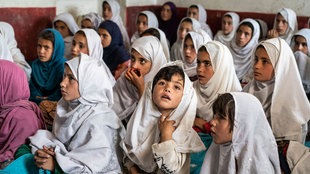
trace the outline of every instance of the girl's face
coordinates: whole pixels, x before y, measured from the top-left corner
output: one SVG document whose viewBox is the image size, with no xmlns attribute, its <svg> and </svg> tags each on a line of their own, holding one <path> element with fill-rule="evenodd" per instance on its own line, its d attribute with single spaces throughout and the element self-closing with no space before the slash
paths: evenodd
<svg viewBox="0 0 310 174">
<path fill-rule="evenodd" d="M 102 11 L 103 9 L 102 15 L 105 21 L 106 20 L 111 20 L 111 19 L 113 15 L 110 5 L 107 3 L 103 3 L 103 7 Z"/>
<path fill-rule="evenodd" d="M 266 51 L 265 48 L 258 47 L 255 52 L 255 56 L 254 71 L 254 76 L 255 80 L 260 81 L 262 82 L 271 80 L 274 76 L 274 69 L 269 57 L 269 56 Z"/>
<path fill-rule="evenodd" d="M 52 41 L 41 38 L 38 39 L 37 47 L 37 51 L 38 57 L 41 62 L 47 62 L 51 60 L 52 59 L 53 51 L 53 45 Z"/>
<path fill-rule="evenodd" d="M 146 16 L 144 15 L 139 15 L 137 20 L 136 27 L 139 34 L 139 35 L 145 31 L 148 27 L 148 20 Z"/>
<path fill-rule="evenodd" d="M 232 131 L 230 131 L 230 129 L 231 125 L 230 125 L 228 116 L 227 116 L 224 118 L 221 117 L 216 114 L 215 114 L 213 119 L 210 121 L 211 127 L 211 135 L 213 138 L 213 142 L 217 144 L 224 144 L 232 141 Z"/>
<path fill-rule="evenodd" d="M 252 29 L 248 26 L 244 25 L 240 25 L 238 29 L 237 28 L 236 39 L 236 44 L 240 47 L 245 47 L 251 39 L 252 37 Z"/>
<path fill-rule="evenodd" d="M 199 51 L 197 57 L 197 72 L 198 80 L 201 85 L 205 85 L 211 79 L 214 74 L 214 73 L 210 56 L 207 51 L 203 50 L 204 51 Z"/>
<path fill-rule="evenodd" d="M 85 19 L 81 21 L 81 28 L 85 28 L 94 29 L 94 28 L 91 21 L 89 19 Z"/>
<path fill-rule="evenodd" d="M 172 16 L 172 12 L 170 6 L 166 4 L 166 5 L 163 6 L 160 14 L 161 15 L 161 19 L 164 21 L 166 21 L 170 20 Z"/>
<path fill-rule="evenodd" d="M 77 33 L 74 37 L 72 43 L 71 51 L 72 57 L 76 57 L 77 56 L 81 53 L 87 54 L 88 55 L 89 53 L 88 48 L 87 39 L 84 35 Z"/>
<path fill-rule="evenodd" d="M 194 44 L 191 37 L 187 38 L 186 39 L 183 46 L 183 54 L 185 58 L 185 61 L 189 64 L 193 63 L 197 56 L 196 51 L 194 45 Z"/>
<path fill-rule="evenodd" d="M 152 96 L 154 104 L 156 105 L 158 109 L 162 114 L 163 115 L 168 116 L 173 110 L 177 108 L 182 99 L 183 93 L 184 80 L 180 74 L 176 74 L 171 77 L 171 81 L 166 81 L 168 80 L 161 79 L 155 84 Z"/>
<path fill-rule="evenodd" d="M 223 34 L 226 35 L 230 34 L 233 30 L 233 22 L 231 17 L 229 16 L 224 16 L 222 19 L 222 23 L 221 25 Z"/>
<path fill-rule="evenodd" d="M 144 77 L 151 69 L 152 64 L 151 61 L 148 60 L 143 57 L 140 53 L 133 49 L 132 48 L 131 55 L 131 68 L 132 68 L 138 71 L 140 75 L 137 76 L 143 75 L 141 76 Z"/>
<path fill-rule="evenodd" d="M 294 50 L 293 50 L 294 52 L 299 51 L 303 52 L 304 54 L 308 55 L 308 51 L 307 40 L 302 36 L 299 35 L 295 37 L 295 41 Z"/>
<path fill-rule="evenodd" d="M 102 47 L 105 48 L 109 46 L 111 44 L 112 38 L 108 31 L 106 29 L 100 28 L 98 29 L 98 33 L 101 39 Z"/>
<path fill-rule="evenodd" d="M 71 101 L 79 98 L 80 96 L 79 89 L 79 85 L 77 80 L 74 76 L 71 70 L 68 65 L 65 65 L 65 68 L 62 82 L 60 83 L 62 96 L 65 101 Z"/>
<path fill-rule="evenodd" d="M 54 25 L 55 29 L 59 31 L 64 39 L 66 37 L 69 36 L 70 36 L 70 31 L 66 24 L 64 22 L 60 21 L 56 21 Z"/>
<path fill-rule="evenodd" d="M 285 34 L 285 33 L 288 28 L 288 24 L 284 17 L 280 14 L 278 14 L 276 20 L 276 30 L 278 31 L 279 35 L 280 36 L 286 35 Z"/>
<path fill-rule="evenodd" d="M 190 22 L 182 22 L 180 25 L 179 29 L 178 33 L 179 31 L 179 39 L 183 40 L 188 32 L 193 30 L 192 25 Z"/>
<path fill-rule="evenodd" d="M 195 18 L 193 19 L 199 20 L 199 12 L 198 8 L 194 7 L 190 7 L 192 8 L 189 8 L 187 16 L 188 17 Z"/>
</svg>

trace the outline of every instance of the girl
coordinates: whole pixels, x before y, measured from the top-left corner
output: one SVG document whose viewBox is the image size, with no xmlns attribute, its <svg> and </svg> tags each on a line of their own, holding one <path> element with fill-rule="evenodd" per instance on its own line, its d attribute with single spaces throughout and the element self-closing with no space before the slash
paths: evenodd
<svg viewBox="0 0 310 174">
<path fill-rule="evenodd" d="M 130 50 L 130 42 L 128 34 L 126 28 L 123 23 L 122 17 L 120 15 L 120 6 L 118 2 L 119 1 L 111 0 L 104 0 L 102 4 L 102 16 L 104 19 L 105 20 L 111 20 L 117 24 L 122 34 L 123 42 L 125 46 L 126 50 Z"/>
<path fill-rule="evenodd" d="M 283 39 L 290 45 L 292 36 L 297 32 L 298 28 L 298 26 L 296 14 L 292 9 L 287 8 L 283 8 L 279 10 L 275 18 L 274 22 L 273 29 L 269 30 L 268 33 L 268 38 L 272 38 L 279 37 Z"/>
<path fill-rule="evenodd" d="M 261 106 L 260 102 L 253 96 L 245 93 L 237 92 L 221 94 L 215 101 L 213 105 L 213 110 L 214 116 L 211 122 L 211 134 L 213 138 L 213 143 L 206 154 L 201 172 L 201 174 L 214 174 L 219 173 L 223 174 L 234 173 L 258 173 L 279 174 L 281 173 L 277 151 L 277 146 L 271 130 L 266 119 L 263 108 Z"/>
<path fill-rule="evenodd" d="M 254 64 L 253 69 L 253 80 L 242 90 L 252 94 L 257 97 L 262 104 L 276 140 L 280 142 L 283 140 L 290 140 L 299 141 L 300 143 L 304 143 L 307 132 L 307 123 L 310 118 L 310 105 L 305 94 L 294 56 L 289 46 L 283 39 L 278 38 L 274 38 L 259 43 L 254 52 L 253 57 Z M 288 92 L 287 89 L 295 89 Z"/>
<path fill-rule="evenodd" d="M 95 29 L 93 30 L 97 31 L 100 24 L 103 20 L 103 19 L 99 14 L 92 12 L 87 14 L 86 14 L 82 16 L 81 24 L 81 28 L 86 28 Z"/>
<path fill-rule="evenodd" d="M 194 31 L 197 32 L 201 29 L 201 25 L 200 24 L 196 19 L 187 17 L 182 19 L 178 27 L 177 34 L 177 41 L 172 45 L 171 52 L 171 61 L 179 60 L 183 60 L 183 49 L 182 44 L 186 34 L 190 31 Z"/>
<path fill-rule="evenodd" d="M 240 19 L 238 14 L 234 12 L 228 12 L 223 15 L 221 25 L 221 30 L 218 31 L 214 37 L 214 40 L 218 41 L 222 43 L 227 46 L 229 45 L 229 43 L 232 39 L 233 38 L 239 24 L 240 20 Z"/>
<path fill-rule="evenodd" d="M 249 18 L 245 18 L 247 19 L 242 20 L 239 25 L 237 29 L 234 37 L 231 41 L 229 45 L 229 48 L 232 54 L 234 60 L 234 64 L 237 76 L 240 81 L 243 81 L 243 83 L 247 83 L 248 79 L 247 78 L 249 77 L 245 77 L 249 72 L 250 68 L 251 69 L 250 65 L 251 61 L 251 54 L 253 49 L 256 45 L 258 43 L 259 33 L 260 35 L 259 27 L 258 23 L 254 20 Z"/>
<path fill-rule="evenodd" d="M 160 17 L 158 17 L 159 27 L 165 34 L 168 40 L 169 50 L 172 45 L 176 41 L 177 37 L 176 32 L 177 34 L 177 28 L 179 23 L 179 19 L 177 17 L 177 8 L 175 4 L 173 2 L 169 1 L 167 2 L 166 2 L 162 5 L 160 13 Z"/>
<path fill-rule="evenodd" d="M 197 99 L 194 90 L 190 81 L 181 68 L 175 62 L 160 69 L 154 78 L 153 83 L 149 82 L 141 99 L 133 115 L 128 124 L 126 137 L 122 145 L 127 157 L 125 165 L 131 173 L 170 173 L 189 174 L 189 164 L 190 160 L 189 153 L 204 150 L 205 148 L 198 136 L 192 128 L 193 121 L 194 121 Z"/>
<path fill-rule="evenodd" d="M 127 69 L 130 63 L 130 56 L 124 46 L 122 37 L 121 33 L 117 24 L 112 21 L 108 20 L 102 22 L 99 27 L 98 32 L 100 36 L 103 49 L 104 53 L 102 58 L 103 60 L 109 68 L 115 79 L 118 79 L 123 72 Z"/>
<path fill-rule="evenodd" d="M 207 13 L 204 7 L 200 4 L 194 4 L 189 7 L 187 11 L 187 17 L 190 17 L 195 19 L 198 20 L 201 25 L 201 28 L 208 34 L 211 39 L 213 38 L 213 34 L 211 29 L 210 28 L 208 24 L 206 24 L 207 18 Z"/>
<path fill-rule="evenodd" d="M 64 54 L 65 58 L 69 59 L 73 58 L 71 56 L 71 50 L 72 40 L 75 33 L 75 32 L 79 30 L 79 28 L 75 20 L 71 14 L 66 12 L 62 13 L 61 13 L 54 18 L 53 23 L 53 27 L 60 32 L 64 40 L 65 44 L 65 50 Z"/>
<path fill-rule="evenodd" d="M 241 86 L 236 75 L 235 70 L 233 64 L 233 59 L 231 54 L 229 50 L 226 46 L 221 43 L 217 41 L 211 41 L 199 47 L 197 58 L 197 69 L 198 80 L 194 83 L 194 87 L 196 91 L 198 100 L 196 117 L 194 123 L 194 128 L 198 133 L 202 140 L 208 149 L 211 142 L 210 131 L 210 121 L 212 120 L 213 116 L 212 104 L 219 95 L 224 93 L 229 92 L 241 91 Z M 203 160 L 206 151 L 204 151 L 199 153 L 191 155 L 191 173 L 199 173 Z"/>
<path fill-rule="evenodd" d="M 160 67 L 167 62 L 161 44 L 158 39 L 153 36 L 144 36 L 134 41 L 131 51 L 131 64 L 129 68 L 123 73 L 117 81 L 113 89 L 114 102 L 113 109 L 120 118 L 122 120 L 130 116 L 134 110 L 139 100 L 143 93 L 145 84 L 153 78 Z"/>
<path fill-rule="evenodd" d="M 15 63 L 21 67 L 25 72 L 27 76 L 28 82 L 30 79 L 31 69 L 30 65 L 26 61 L 24 56 L 20 50 L 17 46 L 17 42 L 15 38 L 15 35 L 13 27 L 8 23 L 6 22 L 0 22 L 0 35 L 2 35 L 4 39 L 5 39 L 8 46 L 14 62 Z"/>
<path fill-rule="evenodd" d="M 159 28 L 158 27 L 158 22 L 157 18 L 153 12 L 146 10 L 141 12 L 137 15 L 136 24 L 136 31 L 131 38 L 131 43 L 133 43 L 133 41 L 140 37 L 141 34 L 147 29 L 151 27 Z"/>
<path fill-rule="evenodd" d="M 23 144 L 28 143 L 27 138 L 35 133 L 39 129 L 44 129 L 45 127 L 43 116 L 38 106 L 35 103 L 28 101 L 30 94 L 28 83 L 25 72 L 18 66 L 14 63 L 6 60 L 0 60 L 0 90 L 1 88 L 0 97 L 0 135 L 1 133 L 0 142 L 0 169 L 4 168 L 10 163 L 14 160 L 14 155 L 18 147 Z"/>
</svg>

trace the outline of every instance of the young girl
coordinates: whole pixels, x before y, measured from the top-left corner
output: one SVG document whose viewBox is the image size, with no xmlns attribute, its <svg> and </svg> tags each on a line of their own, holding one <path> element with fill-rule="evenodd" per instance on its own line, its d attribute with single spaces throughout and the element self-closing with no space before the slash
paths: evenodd
<svg viewBox="0 0 310 174">
<path fill-rule="evenodd" d="M 182 19 L 178 27 L 177 34 L 177 41 L 172 45 L 171 50 L 171 56 L 170 60 L 172 61 L 179 60 L 183 60 L 183 46 L 182 44 L 186 34 L 190 31 L 194 31 L 197 32 L 201 29 L 201 25 L 200 24 L 196 19 L 187 17 Z"/>
<path fill-rule="evenodd" d="M 79 30 L 79 28 L 75 20 L 71 14 L 66 12 L 62 13 L 61 13 L 54 18 L 53 23 L 53 27 L 60 32 L 64 40 L 65 44 L 65 50 L 64 54 L 65 58 L 70 59 L 71 59 L 71 50 L 72 40 L 75 33 L 75 32 Z"/>
<path fill-rule="evenodd" d="M 27 140 L 28 137 L 33 135 L 38 129 L 44 129 L 45 127 L 43 116 L 38 106 L 34 103 L 29 101 L 30 92 L 29 90 L 28 81 L 25 73 L 19 66 L 12 62 L 5 60 L 0 60 L 0 90 L 1 88 L 0 97 L 0 135 L 1 133 L 0 142 L 0 169 L 2 169 L 14 160 L 14 155 L 18 147 L 23 144 L 28 143 Z"/>
<path fill-rule="evenodd" d="M 21 67 L 25 72 L 27 76 L 28 82 L 30 79 L 31 69 L 30 65 L 26 61 L 24 56 L 20 50 L 17 46 L 17 42 L 15 38 L 15 35 L 13 27 L 8 23 L 6 22 L 0 22 L 0 35 L 2 35 L 4 39 L 5 39 L 8 46 L 14 62 L 15 63 Z"/>
<path fill-rule="evenodd" d="M 119 160 L 121 159 L 119 146 L 119 142 L 125 134 L 124 129 L 118 117 L 110 108 L 113 102 L 112 93 L 113 85 L 104 79 L 109 78 L 105 72 L 103 67 L 103 62 L 90 57 L 85 54 L 80 54 L 80 56 L 71 60 L 66 62 L 63 80 L 60 84 L 63 97 L 58 103 L 57 108 L 57 115 L 53 127 L 53 132 L 43 130 L 39 130 L 34 136 L 30 137 L 32 154 L 26 154 L 20 157 L 21 159 L 26 158 L 27 164 L 26 169 L 30 169 L 31 164 L 35 165 L 42 170 L 48 170 L 55 173 L 121 173 Z M 13 163 L 12 168 L 23 168 Z"/>
<path fill-rule="evenodd" d="M 141 34 L 147 29 L 151 27 L 159 28 L 158 27 L 158 22 L 157 18 L 153 12 L 146 10 L 141 12 L 137 15 L 136 24 L 136 31 L 131 38 L 131 43 L 133 43 L 133 41 L 140 37 Z"/>
<path fill-rule="evenodd" d="M 113 89 L 113 93 L 114 101 L 113 109 L 119 117 L 123 120 L 131 115 L 135 108 L 139 100 L 143 93 L 145 84 L 149 81 L 151 81 L 160 67 L 167 62 L 167 60 L 164 54 L 161 44 L 158 39 L 153 36 L 145 36 L 135 40 L 132 46 L 131 53 L 131 64 L 129 68 L 123 73 L 117 81 Z"/>
<path fill-rule="evenodd" d="M 245 84 L 248 81 L 245 76 L 249 73 L 249 71 L 251 68 L 251 54 L 253 49 L 256 45 L 258 42 L 259 34 L 260 36 L 259 26 L 257 22 L 253 19 L 247 18 L 243 20 L 242 20 L 239 25 L 237 29 L 234 37 L 231 41 L 229 45 L 229 48 L 232 54 L 234 60 L 234 64 L 237 76 L 239 80 L 244 82 Z"/>
<path fill-rule="evenodd" d="M 208 149 L 211 142 L 210 129 L 210 121 L 212 120 L 213 116 L 212 104 L 219 95 L 224 93 L 229 92 L 241 91 L 241 86 L 234 69 L 232 56 L 229 50 L 226 46 L 221 43 L 217 41 L 210 41 L 199 48 L 197 58 L 197 71 L 198 79 L 193 85 L 196 91 L 198 100 L 197 107 L 197 111 L 195 120 L 194 124 L 194 128 L 198 133 L 202 140 Z M 205 152 L 206 151 L 191 155 L 191 173 L 199 173 L 204 157 Z"/>
<path fill-rule="evenodd" d="M 262 104 L 276 140 L 280 142 L 283 140 L 290 140 L 299 141 L 300 143 L 304 143 L 307 132 L 307 123 L 310 118 L 310 105 L 305 94 L 294 56 L 291 49 L 283 39 L 277 38 L 273 38 L 259 43 L 254 52 L 253 57 L 254 64 L 253 71 L 254 78 L 243 90 L 252 94 L 257 97 Z M 287 89 L 293 89 L 288 92 Z"/>
<path fill-rule="evenodd" d="M 213 34 L 212 31 L 207 23 L 206 24 L 207 18 L 207 13 L 205 8 L 200 4 L 194 4 L 189 7 L 187 11 L 187 17 L 190 17 L 196 19 L 201 24 L 201 28 L 208 34 L 211 39 L 213 38 Z"/>
<path fill-rule="evenodd" d="M 268 38 L 272 38 L 279 37 L 283 39 L 290 45 L 292 36 L 297 32 L 298 28 L 298 26 L 296 14 L 292 9 L 287 8 L 283 8 L 279 10 L 275 18 L 273 27 L 274 28 L 269 31 L 268 32 Z"/>
<path fill-rule="evenodd" d="M 102 4 L 102 16 L 104 19 L 105 20 L 111 20 L 117 24 L 122 34 L 123 42 L 125 46 L 126 50 L 130 50 L 130 42 L 126 27 L 125 26 L 123 23 L 122 17 L 120 15 L 120 6 L 118 2 L 119 1 L 111 0 L 104 0 Z"/>
<path fill-rule="evenodd" d="M 101 22 L 103 22 L 104 19 L 98 14 L 94 12 L 92 12 L 87 14 L 86 14 L 82 16 L 81 24 L 81 28 L 86 28 L 95 29 L 93 30 L 97 31 L 99 26 Z"/>
<path fill-rule="evenodd" d="M 103 49 L 104 53 L 102 58 L 109 68 L 115 79 L 118 79 L 123 72 L 127 69 L 130 63 L 130 56 L 124 46 L 122 37 L 121 33 L 117 24 L 112 21 L 108 20 L 107 20 L 103 22 L 99 25 L 98 32 L 100 36 Z"/>
<path fill-rule="evenodd" d="M 221 30 L 218 31 L 214 37 L 214 40 L 218 41 L 222 43 L 227 46 L 229 45 L 229 43 L 232 39 L 233 38 L 239 24 L 240 20 L 239 16 L 237 13 L 233 12 L 228 12 L 223 15 L 221 23 Z"/>
<path fill-rule="evenodd" d="M 205 148 L 197 134 L 192 128 L 193 121 L 194 121 L 197 99 L 192 84 L 189 79 L 180 67 L 174 63 L 161 68 L 154 78 L 153 83 L 149 82 L 146 87 L 145 91 L 137 107 L 128 124 L 126 137 L 123 143 L 123 148 L 126 153 L 127 157 L 125 164 L 130 173 L 171 173 L 188 174 L 190 158 L 189 153 L 204 150 Z"/>
<path fill-rule="evenodd" d="M 264 111 L 260 103 L 254 96 L 245 93 L 237 92 L 232 93 L 226 93 L 219 96 L 215 101 L 213 105 L 213 110 L 214 116 L 211 122 L 211 134 L 213 138 L 213 143 L 206 154 L 201 172 L 201 174 L 212 174 L 219 173 L 223 174 L 234 173 L 258 173 L 279 174 L 281 173 L 277 150 L 277 145 L 265 116 Z"/>
</svg>

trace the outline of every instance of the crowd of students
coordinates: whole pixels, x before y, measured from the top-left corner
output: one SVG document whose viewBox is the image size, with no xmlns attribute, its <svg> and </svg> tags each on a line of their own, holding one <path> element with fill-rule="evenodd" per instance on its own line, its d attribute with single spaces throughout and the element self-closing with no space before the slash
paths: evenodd
<svg viewBox="0 0 310 174">
<path fill-rule="evenodd" d="M 268 30 L 266 23 L 261 19 L 246 18 L 241 20 L 236 12 L 228 12 L 223 15 L 221 29 L 214 36 L 207 22 L 207 14 L 205 8 L 199 4 L 188 6 L 187 15 L 179 23 L 176 19 L 177 6 L 171 1 L 164 3 L 158 16 L 150 10 L 141 11 L 136 18 L 136 31 L 130 39 L 120 16 L 120 6 L 116 0 L 104 0 L 102 4 L 102 15 L 93 12 L 83 15 L 79 26 L 71 13 L 60 13 L 53 19 L 53 28 L 45 28 L 37 38 L 37 59 L 29 64 L 17 46 L 12 26 L 4 21 L 0 23 L 0 173 L 132 173 L 176 173 L 181 174 L 212 173 L 309 173 L 310 151 L 309 147 L 310 93 L 310 29 L 304 28 L 298 31 L 296 14 L 292 9 L 281 8 L 275 16 L 273 29 Z"/>
</svg>

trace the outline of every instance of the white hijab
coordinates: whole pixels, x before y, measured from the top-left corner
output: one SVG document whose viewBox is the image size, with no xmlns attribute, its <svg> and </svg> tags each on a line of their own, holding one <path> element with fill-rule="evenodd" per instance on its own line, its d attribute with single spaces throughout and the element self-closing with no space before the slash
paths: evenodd
<svg viewBox="0 0 310 174">
<path fill-rule="evenodd" d="M 3 36 L 2 35 L 1 33 L 0 36 L 0 59 L 12 61 L 10 62 L 13 62 L 13 59 L 8 47 L 8 45 L 5 40 Z"/>
<path fill-rule="evenodd" d="M 296 14 L 292 9 L 287 8 L 283 8 L 279 10 L 276 16 L 274 21 L 274 25 L 273 28 L 276 29 L 276 25 L 277 15 L 280 14 L 282 15 L 287 22 L 288 23 L 288 27 L 284 35 L 285 36 L 279 36 L 283 39 L 290 45 L 292 37 L 293 37 L 294 33 L 296 33 L 298 30 L 298 26 Z"/>
<path fill-rule="evenodd" d="M 304 28 L 300 30 L 294 34 L 291 40 L 291 46 L 292 50 L 293 50 L 296 43 L 295 44 L 295 39 L 297 36 L 301 36 L 306 39 L 308 51 L 307 56 L 310 56 L 310 29 L 308 28 Z"/>
<path fill-rule="evenodd" d="M 218 144 L 212 143 L 206 154 L 200 174 L 214 174 L 218 173 L 223 174 L 236 174 L 234 173 L 242 174 L 249 173 L 272 174 L 281 174 L 281 171 L 279 161 L 277 145 L 260 103 L 255 97 L 249 94 L 240 92 L 232 92 L 231 95 L 233 96 L 235 104 L 235 112 L 232 142 L 224 144 Z"/>
<path fill-rule="evenodd" d="M 229 50 L 226 46 L 221 43 L 217 41 L 211 41 L 206 44 L 200 47 L 205 47 L 205 48 L 210 56 L 211 61 L 214 74 L 210 80 L 206 84 L 202 85 L 197 80 L 194 84 L 194 87 L 198 96 L 197 115 L 207 121 L 210 121 L 213 117 L 213 112 L 212 107 L 213 103 L 220 93 L 221 94 L 228 92 L 232 92 L 241 91 L 241 86 L 239 81 L 236 75 L 233 63 L 233 59 L 231 54 Z"/>
<path fill-rule="evenodd" d="M 83 31 L 86 36 L 88 47 L 89 56 L 103 62 L 103 67 L 110 80 L 113 85 L 113 87 L 116 82 L 115 79 L 111 72 L 107 66 L 104 62 L 102 58 L 103 56 L 103 50 L 101 42 L 101 38 L 100 37 L 96 31 L 92 29 L 81 29 L 81 31 Z"/>
<path fill-rule="evenodd" d="M 95 30 L 97 31 L 100 24 L 100 23 L 104 21 L 104 20 L 99 14 L 94 12 L 89 12 L 91 13 L 88 13 L 82 16 L 82 20 L 86 19 L 90 20 Z"/>
<path fill-rule="evenodd" d="M 234 12 L 228 12 L 224 14 L 222 18 L 226 16 L 227 16 L 231 17 L 232 21 L 233 29 L 229 34 L 225 35 L 224 35 L 222 30 L 219 30 L 216 35 L 215 34 L 214 40 L 219 41 L 227 46 L 229 45 L 229 43 L 233 38 L 238 27 L 240 20 L 240 18 L 238 14 Z"/>
<path fill-rule="evenodd" d="M 296 140 L 303 143 L 305 138 L 303 134 L 304 129 L 306 129 L 307 123 L 310 117 L 310 105 L 305 94 L 294 56 L 290 47 L 282 38 L 273 38 L 259 43 L 258 45 L 262 45 L 266 50 L 269 56 L 274 69 L 275 76 L 272 80 L 265 82 L 260 82 L 253 79 L 243 90 L 252 94 L 258 98 L 261 102 L 265 111 L 266 115 L 270 120 L 270 124 L 276 139 Z M 255 58 L 253 51 L 253 62 Z"/>
<path fill-rule="evenodd" d="M 177 38 L 176 42 L 172 45 L 171 50 L 171 61 L 179 60 L 183 60 L 183 50 L 182 43 L 183 45 L 183 40 L 180 39 L 179 32 L 182 22 L 186 19 L 190 19 L 192 22 L 192 31 L 197 32 L 201 29 L 201 25 L 196 19 L 188 17 L 184 17 L 179 24 L 177 32 Z"/>
<path fill-rule="evenodd" d="M 131 82 L 127 80 L 124 74 L 126 70 L 120 77 L 117 81 L 113 89 L 114 101 L 113 109 L 120 118 L 122 120 L 126 118 L 131 115 L 135 108 L 139 100 L 139 97 L 137 89 Z M 146 36 L 136 39 L 132 45 L 132 49 L 134 49 L 146 59 L 152 63 L 150 71 L 144 77 L 145 85 L 148 81 L 152 81 L 159 68 L 164 65 L 167 61 L 162 47 L 160 41 L 156 37 L 152 36 Z"/>
<path fill-rule="evenodd" d="M 254 19 L 259 23 L 261 36 L 260 35 L 259 41 L 262 41 L 266 39 L 268 32 L 268 26 L 266 22 L 264 20 L 260 19 Z"/>
<path fill-rule="evenodd" d="M 158 120 L 161 115 L 157 108 L 154 104 L 152 98 L 152 82 L 150 81 L 147 85 L 139 103 L 127 126 L 127 134 L 124 142 L 123 148 L 127 156 L 137 165 L 143 170 L 147 172 L 152 172 L 156 169 L 157 165 L 154 158 L 151 146 L 155 143 L 159 143 L 159 138 Z M 198 152 L 205 149 L 205 148 L 198 135 L 192 128 L 194 122 L 197 102 L 195 91 L 192 86 L 192 83 L 185 73 L 183 96 L 179 105 L 170 115 L 170 120 L 174 120 L 176 128 L 173 133 L 172 138 L 177 145 L 176 151 L 182 153 Z M 179 62 L 171 62 L 164 66 L 168 66 L 180 64 Z"/>
<path fill-rule="evenodd" d="M 120 7 L 119 3 L 115 0 L 105 0 L 102 2 L 106 2 L 110 5 L 112 13 L 112 16 L 110 20 L 111 20 L 116 23 L 119 27 L 122 34 L 123 39 L 125 47 L 125 48 L 129 50 L 130 46 L 130 42 L 127 30 L 123 23 L 122 19 L 120 15 Z"/>
<path fill-rule="evenodd" d="M 20 50 L 17 46 L 17 42 L 15 38 L 15 35 L 13 27 L 8 23 L 6 22 L 0 22 L 0 35 L 2 35 L 6 42 L 12 57 L 13 61 L 24 70 L 27 76 L 28 81 L 30 80 L 30 76 L 32 69 L 31 71 L 31 67 L 26 61 L 24 56 Z"/>
<path fill-rule="evenodd" d="M 201 28 L 208 34 L 211 39 L 213 38 L 213 35 L 212 31 L 209 26 L 206 22 L 207 22 L 207 13 L 205 8 L 200 4 L 192 4 L 198 7 L 198 14 L 199 12 L 198 20 L 201 25 Z M 187 9 L 187 13 L 188 15 L 189 8 Z"/>
<path fill-rule="evenodd" d="M 251 56 L 253 48 L 257 45 L 260 33 L 259 26 L 259 25 L 255 20 L 250 18 L 247 18 L 243 20 L 239 23 L 238 29 L 240 25 L 241 24 L 245 22 L 249 22 L 253 25 L 254 29 L 254 31 L 252 31 L 252 37 L 248 43 L 243 47 L 239 47 L 236 43 L 236 36 L 237 30 L 233 38 L 230 43 L 229 48 L 233 57 L 236 73 L 239 80 L 241 80 L 249 71 L 251 67 Z"/>
<path fill-rule="evenodd" d="M 53 21 L 53 27 L 55 23 L 55 22 L 60 21 L 64 22 L 72 33 L 74 35 L 79 29 L 79 28 L 74 18 L 70 13 L 66 12 L 62 13 L 61 13 L 56 16 Z"/>
</svg>

